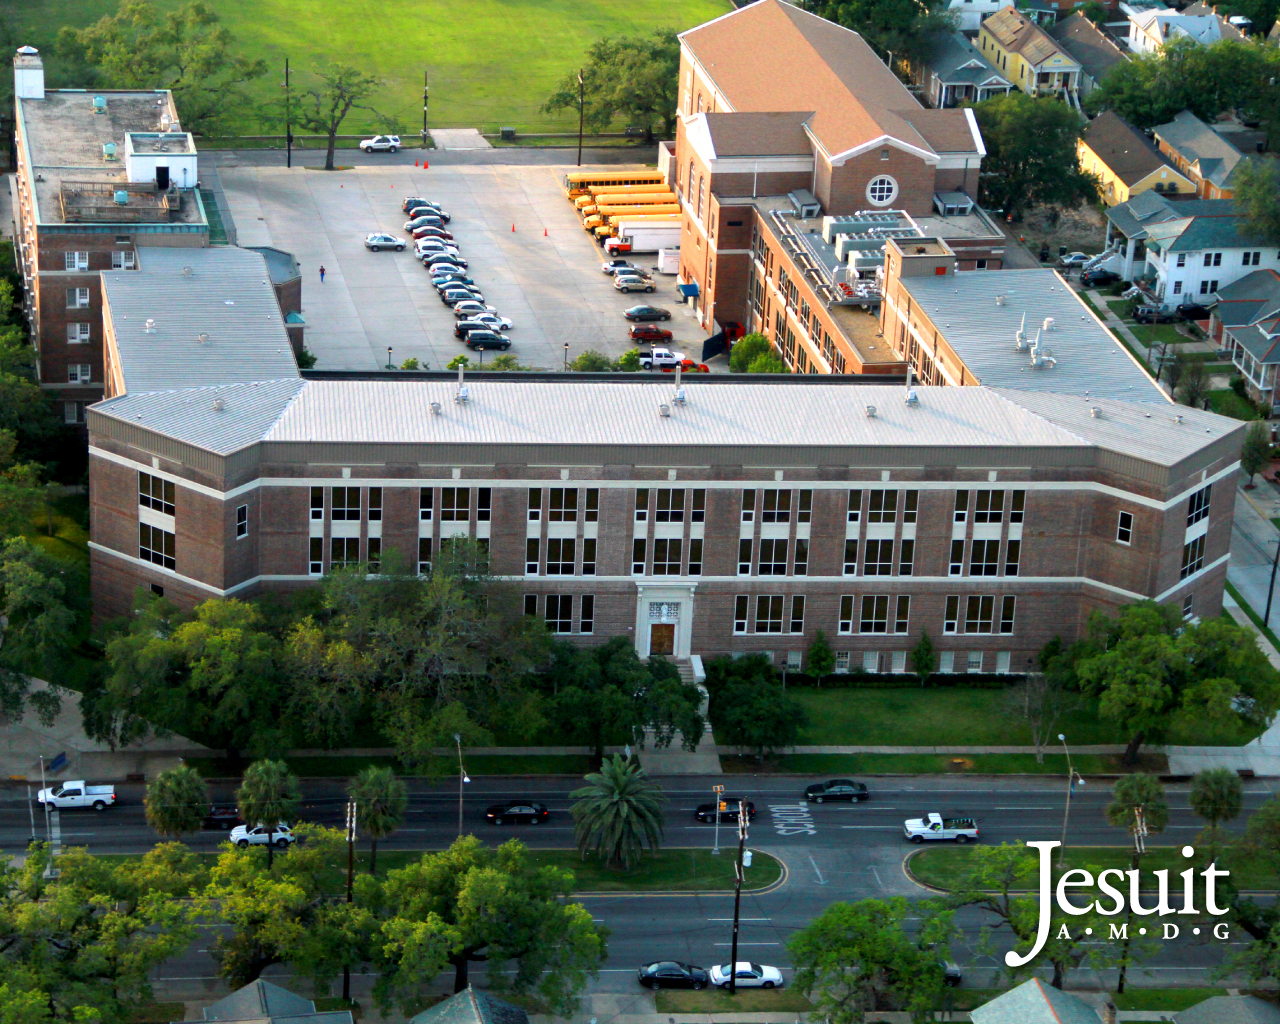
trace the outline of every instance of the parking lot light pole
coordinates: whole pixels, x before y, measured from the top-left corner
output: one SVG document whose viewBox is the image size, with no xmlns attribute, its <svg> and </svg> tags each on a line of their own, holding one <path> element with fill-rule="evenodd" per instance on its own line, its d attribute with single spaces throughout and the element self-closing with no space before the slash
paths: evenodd
<svg viewBox="0 0 1280 1024">
<path fill-rule="evenodd" d="M 394 368 L 392 361 L 392 354 L 393 350 L 392 346 L 388 346 L 387 351 L 388 354 L 387 359 L 386 370 L 393 370 Z"/>
<path fill-rule="evenodd" d="M 346 895 L 346 901 L 349 905 L 353 900 L 354 854 L 354 844 L 356 836 L 356 817 L 357 807 L 355 801 L 349 801 L 346 808 L 346 826 L 348 849 L 348 871 Z M 343 1000 L 350 1003 L 350 964 L 344 964 L 343 971 Z"/>
<path fill-rule="evenodd" d="M 581 168 L 582 162 L 583 132 L 584 122 L 584 100 L 585 86 L 584 82 L 583 71 L 580 69 L 578 73 L 578 80 L 580 96 L 580 111 L 578 141 L 577 166 Z"/>
<path fill-rule="evenodd" d="M 564 350 L 564 369 L 567 373 L 567 366 L 569 350 L 569 343 L 566 341 L 563 346 Z"/>
<path fill-rule="evenodd" d="M 1064 734 L 1059 734 L 1058 738 L 1062 742 L 1068 763 L 1068 787 L 1064 812 L 1064 819 L 1058 866 L 1060 870 L 1065 866 L 1065 859 L 1067 832 L 1070 808 L 1072 802 L 1075 784 L 1077 780 L 1082 787 L 1086 784 L 1084 778 L 1073 769 L 1068 748 L 1066 744 Z"/>
<path fill-rule="evenodd" d="M 459 733 L 455 733 L 454 736 L 458 754 L 459 770 L 458 813 L 458 836 L 462 837 L 463 825 L 463 817 L 464 785 L 470 781 L 465 770 L 462 759 Z"/>
</svg>

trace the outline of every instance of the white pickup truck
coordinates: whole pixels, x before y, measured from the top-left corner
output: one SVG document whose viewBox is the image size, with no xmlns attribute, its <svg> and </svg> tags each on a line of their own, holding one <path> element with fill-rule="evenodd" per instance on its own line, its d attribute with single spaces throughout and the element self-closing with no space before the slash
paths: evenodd
<svg viewBox="0 0 1280 1024">
<path fill-rule="evenodd" d="M 923 818 L 904 820 L 904 836 L 913 843 L 920 844 L 927 840 L 951 840 L 961 844 L 978 839 L 979 831 L 975 819 L 966 817 L 944 818 L 936 812 L 932 812 Z"/>
<path fill-rule="evenodd" d="M 673 369 L 684 361 L 686 357 L 684 353 L 660 347 L 654 347 L 651 352 L 640 351 L 640 362 L 643 369 Z"/>
<path fill-rule="evenodd" d="M 59 809 L 90 807 L 97 811 L 102 811 L 116 802 L 114 786 L 106 785 L 87 785 L 84 780 L 62 782 L 55 786 L 41 789 L 38 794 L 39 803 Z"/>
</svg>

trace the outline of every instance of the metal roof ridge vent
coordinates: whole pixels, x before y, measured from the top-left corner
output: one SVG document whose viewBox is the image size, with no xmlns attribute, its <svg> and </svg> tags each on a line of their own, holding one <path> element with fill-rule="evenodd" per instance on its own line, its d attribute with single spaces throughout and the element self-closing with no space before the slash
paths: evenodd
<svg viewBox="0 0 1280 1024">
<path fill-rule="evenodd" d="M 459 364 L 457 387 L 455 395 L 455 404 L 466 404 L 469 400 L 469 391 L 464 379 L 464 366 Z"/>
<path fill-rule="evenodd" d="M 181 272 L 182 276 L 189 278 L 193 276 L 194 272 L 192 266 L 183 266 Z"/>
<path fill-rule="evenodd" d="M 865 408 L 865 414 L 867 418 L 875 418 L 876 414 L 876 405 L 867 405 Z"/>
<path fill-rule="evenodd" d="M 429 405 L 432 416 L 437 416 L 441 415 L 441 403 L 432 400 Z"/>
<path fill-rule="evenodd" d="M 209 342 L 210 337 L 208 333 L 202 332 L 198 334 L 196 339 L 198 344 L 204 344 Z"/>
<path fill-rule="evenodd" d="M 156 333 L 155 320 L 149 317 L 145 322 L 144 329 L 144 333 Z"/>
<path fill-rule="evenodd" d="M 665 403 L 660 403 L 658 408 L 660 417 L 665 418 L 669 418 L 671 414 L 670 406 Z"/>
<path fill-rule="evenodd" d="M 213 407 L 215 411 L 221 412 L 225 411 L 226 404 L 224 398 L 220 397 L 215 397 L 213 403 Z"/>
</svg>

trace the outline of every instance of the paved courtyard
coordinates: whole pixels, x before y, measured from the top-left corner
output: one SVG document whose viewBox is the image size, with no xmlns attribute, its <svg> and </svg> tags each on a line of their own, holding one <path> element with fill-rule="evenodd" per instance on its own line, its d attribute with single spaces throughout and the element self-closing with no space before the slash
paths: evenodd
<svg viewBox="0 0 1280 1024">
<path fill-rule="evenodd" d="M 401 200 L 410 194 L 439 201 L 453 217 L 450 230 L 487 302 L 513 321 L 511 353 L 525 365 L 554 369 L 563 366 L 566 341 L 570 360 L 589 347 L 616 357 L 631 347 L 621 310 L 646 300 L 674 311 L 669 327 L 688 356 L 698 358 L 705 335 L 687 308 L 676 303 L 675 276 L 658 276 L 655 295 L 617 293 L 600 269 L 601 251 L 582 229 L 576 211 L 565 198 L 559 180 L 570 167 L 541 165 L 455 165 L 424 168 L 387 163 L 328 173 L 314 168 L 255 166 L 229 159 L 218 164 L 242 246 L 272 245 L 292 252 L 302 266 L 307 347 L 318 356 L 317 369 L 370 370 L 385 366 L 390 345 L 395 366 L 414 356 L 424 368 L 439 369 L 465 348 L 453 335 L 454 316 L 439 300 L 426 272 L 410 251 L 369 253 L 362 244 L 366 234 L 379 229 L 404 238 Z M 656 264 L 656 253 L 636 257 L 641 266 Z M 327 271 L 323 285 L 318 278 L 321 264 Z"/>
</svg>

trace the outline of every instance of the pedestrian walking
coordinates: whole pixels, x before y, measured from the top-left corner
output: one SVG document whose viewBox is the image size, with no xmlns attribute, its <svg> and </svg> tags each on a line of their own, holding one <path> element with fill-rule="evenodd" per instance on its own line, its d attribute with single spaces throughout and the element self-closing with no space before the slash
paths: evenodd
<svg viewBox="0 0 1280 1024">
<path fill-rule="evenodd" d="M 322 264 L 319 268 L 319 275 L 321 283 L 325 282 L 324 281 L 326 272 L 325 268 Z"/>
</svg>

